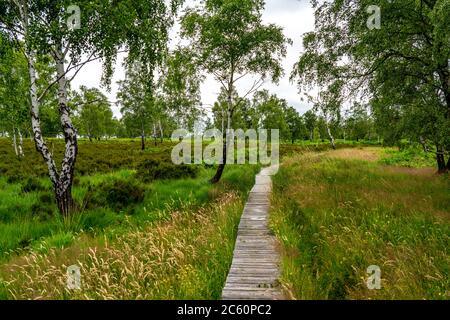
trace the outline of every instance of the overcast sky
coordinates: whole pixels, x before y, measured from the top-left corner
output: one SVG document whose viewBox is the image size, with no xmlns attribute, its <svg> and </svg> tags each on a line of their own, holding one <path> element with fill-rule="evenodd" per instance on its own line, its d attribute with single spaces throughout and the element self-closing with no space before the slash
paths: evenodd
<svg viewBox="0 0 450 320">
<path fill-rule="evenodd" d="M 285 35 L 293 41 L 293 45 L 288 47 L 287 55 L 283 62 L 285 71 L 285 75 L 280 81 L 278 85 L 267 83 L 262 87 L 282 98 L 287 100 L 289 104 L 295 107 L 302 115 L 309 107 L 305 102 L 301 102 L 296 85 L 289 82 L 289 75 L 302 50 L 302 45 L 301 36 L 306 32 L 313 30 L 314 24 L 314 18 L 313 11 L 308 0 L 266 0 L 266 6 L 263 16 L 264 22 L 271 23 L 275 23 L 283 28 Z M 77 76 L 72 83 L 72 89 L 78 89 L 81 85 L 100 88 L 101 68 L 101 64 L 97 62 L 92 62 L 86 66 Z M 211 105 L 215 102 L 218 93 L 220 89 L 219 86 L 212 77 L 207 77 L 201 88 L 202 104 L 206 106 Z M 125 75 L 124 71 L 121 65 L 124 57 L 122 54 L 118 60 L 114 77 L 112 83 L 111 92 L 101 89 L 109 98 L 110 101 L 116 101 L 116 95 L 118 87 L 116 82 L 123 79 Z M 254 80 L 251 77 L 240 80 L 238 84 L 238 91 L 243 94 L 249 90 Z M 176 28 L 172 33 L 172 37 L 173 44 L 178 43 L 178 33 Z M 113 106 L 115 117 L 120 117 L 120 113 L 117 107 Z M 186 5 L 199 2 L 195 0 L 189 0 Z"/>
</svg>

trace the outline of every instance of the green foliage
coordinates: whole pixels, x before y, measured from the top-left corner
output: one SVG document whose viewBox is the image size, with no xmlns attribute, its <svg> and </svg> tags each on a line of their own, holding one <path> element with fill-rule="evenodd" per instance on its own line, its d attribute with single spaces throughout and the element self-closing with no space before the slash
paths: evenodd
<svg viewBox="0 0 450 320">
<path fill-rule="evenodd" d="M 306 92 L 315 87 L 323 88 L 319 94 L 320 107 L 328 109 L 342 106 L 342 101 L 370 101 L 364 108 L 370 108 L 377 131 L 388 145 L 394 145 L 404 137 L 416 142 L 422 140 L 440 152 L 450 151 L 450 80 L 449 65 L 450 53 L 448 20 L 450 9 L 448 1 L 388 1 L 382 0 L 346 1 L 336 0 L 323 2 L 313 1 L 316 19 L 315 30 L 304 35 L 303 42 L 305 49 L 294 68 L 291 78 L 296 81 L 300 90 Z M 379 28 L 369 28 L 367 23 L 373 18 L 367 12 L 368 7 L 376 5 L 381 8 L 381 24 Z M 360 112 L 357 123 L 349 123 L 357 139 L 361 137 L 359 126 L 365 122 Z M 438 162 L 439 169 L 445 172 L 445 162 L 443 156 Z M 333 99 L 321 99 L 321 95 L 327 97 Z"/>
<path fill-rule="evenodd" d="M 418 146 L 410 146 L 401 150 L 395 149 L 385 149 L 386 156 L 380 160 L 382 164 L 391 165 L 396 165 L 406 167 L 416 168 L 425 167 L 432 167 L 435 165 L 436 157 L 434 153 L 429 152 L 425 152 Z"/>
<path fill-rule="evenodd" d="M 205 77 L 199 71 L 194 59 L 192 52 L 187 48 L 178 48 L 169 54 L 165 63 L 163 72 L 159 80 L 162 91 L 159 95 L 159 98 L 164 105 L 165 110 L 171 114 L 171 118 L 177 122 L 177 126 L 193 130 L 195 121 L 198 121 L 204 112 L 199 106 L 201 105 L 200 86 Z"/>
<path fill-rule="evenodd" d="M 172 149 L 173 143 L 165 142 L 156 147 L 150 146 L 146 152 L 141 152 L 139 142 L 132 140 L 99 141 L 94 143 L 84 140 L 79 140 L 79 156 L 75 168 L 75 175 L 79 177 L 101 173 L 108 173 L 114 170 L 125 169 L 136 169 L 138 165 L 147 159 L 160 159 L 163 155 L 167 159 L 167 152 Z M 30 177 L 43 177 L 47 175 L 47 168 L 40 155 L 36 150 L 33 142 L 28 139 L 24 140 L 24 151 L 27 159 L 21 160 L 14 155 L 14 151 L 9 142 L 5 139 L 0 138 L 0 174 L 8 178 L 9 183 L 26 181 Z M 49 144 L 53 148 L 55 155 L 63 153 L 64 144 L 62 140 L 57 140 L 49 139 Z M 60 157 L 56 155 L 56 161 L 61 161 Z"/>
<path fill-rule="evenodd" d="M 3 48 L 3 53 L 0 62 L 0 132 L 9 132 L 11 136 L 17 133 L 17 129 L 24 131 L 29 127 L 27 119 L 28 115 L 29 97 L 23 92 L 27 92 L 28 71 L 27 66 L 27 62 L 19 50 L 7 44 L 0 42 L 0 44 Z"/>
<path fill-rule="evenodd" d="M 120 224 L 124 220 L 122 216 L 113 211 L 107 207 L 101 208 L 94 208 L 87 211 L 82 214 L 80 220 L 79 225 L 82 230 L 103 230 L 109 227 L 115 226 Z"/>
<path fill-rule="evenodd" d="M 145 188 L 136 181 L 132 179 L 123 180 L 119 179 L 108 179 L 98 185 L 88 187 L 88 191 L 86 198 L 87 208 L 110 208 L 116 211 L 125 211 L 128 213 L 132 213 L 133 207 L 143 201 L 145 193 Z"/>
<path fill-rule="evenodd" d="M 149 159 L 140 164 L 137 169 L 137 176 L 145 182 L 150 182 L 154 180 L 174 179 L 189 178 L 195 178 L 198 172 L 198 167 L 194 165 L 176 165 L 172 163 L 170 159 L 159 160 Z"/>
<path fill-rule="evenodd" d="M 43 186 L 38 178 L 34 177 L 28 177 L 23 184 L 21 189 L 22 193 L 27 193 L 37 191 L 43 191 L 48 190 L 47 188 Z"/>
<path fill-rule="evenodd" d="M 53 194 L 49 192 L 39 194 L 37 202 L 32 205 L 31 208 L 31 213 L 34 219 L 35 218 L 36 218 L 41 221 L 45 221 L 51 219 L 54 215 L 57 210 L 55 200 Z"/>
<path fill-rule="evenodd" d="M 114 135 L 113 114 L 111 107 L 106 97 L 97 88 L 88 88 L 84 86 L 80 86 L 80 93 L 75 93 L 75 95 L 71 102 L 72 107 L 77 112 L 74 121 L 79 129 L 79 134 L 90 139 L 98 139 Z"/>
</svg>

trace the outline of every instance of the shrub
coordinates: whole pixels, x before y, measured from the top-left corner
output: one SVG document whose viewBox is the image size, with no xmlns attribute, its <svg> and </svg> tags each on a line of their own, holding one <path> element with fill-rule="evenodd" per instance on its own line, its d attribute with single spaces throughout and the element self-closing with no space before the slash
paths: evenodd
<svg viewBox="0 0 450 320">
<path fill-rule="evenodd" d="M 21 191 L 23 192 L 21 193 L 27 193 L 39 191 L 45 191 L 46 189 L 40 182 L 38 178 L 34 177 L 29 177 L 22 185 Z"/>
<path fill-rule="evenodd" d="M 174 179 L 187 178 L 195 178 L 198 173 L 198 167 L 193 165 L 174 165 L 170 159 L 154 160 L 156 159 L 147 159 L 141 163 L 138 167 L 137 172 L 138 177 L 145 182 L 150 182 L 154 180 Z"/>
<path fill-rule="evenodd" d="M 122 220 L 120 215 L 115 214 L 115 213 L 108 209 L 103 208 L 99 208 L 83 213 L 80 222 L 82 228 L 86 230 L 96 228 L 103 229 L 111 225 L 118 223 Z"/>
<path fill-rule="evenodd" d="M 54 202 L 54 197 L 51 193 L 47 192 L 42 194 L 41 194 L 39 198 L 39 201 L 32 205 L 31 207 L 31 211 L 33 216 L 36 217 L 41 220 L 47 220 L 52 217 L 56 209 L 55 200 Z"/>
<path fill-rule="evenodd" d="M 108 180 L 95 187 L 95 191 L 91 185 L 88 188 L 87 198 L 86 202 L 88 208 L 108 207 L 114 210 L 119 211 L 129 208 L 143 201 L 145 193 L 144 187 L 134 180 Z"/>
</svg>

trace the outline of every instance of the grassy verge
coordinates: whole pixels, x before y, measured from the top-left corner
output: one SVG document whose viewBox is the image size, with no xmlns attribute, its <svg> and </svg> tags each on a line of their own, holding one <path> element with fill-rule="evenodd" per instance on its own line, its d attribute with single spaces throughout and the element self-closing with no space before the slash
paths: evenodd
<svg viewBox="0 0 450 320">
<path fill-rule="evenodd" d="M 287 158 L 274 179 L 274 188 L 271 226 L 282 244 L 283 260 L 283 285 L 294 299 L 448 299 L 450 288 L 449 252 L 450 242 L 450 197 L 449 193 L 450 183 L 448 178 L 434 175 L 428 171 L 383 166 L 374 161 L 373 151 L 356 150 L 300 155 Z M 369 290 L 366 284 L 367 268 L 374 264 L 381 268 L 381 290 Z"/>
</svg>

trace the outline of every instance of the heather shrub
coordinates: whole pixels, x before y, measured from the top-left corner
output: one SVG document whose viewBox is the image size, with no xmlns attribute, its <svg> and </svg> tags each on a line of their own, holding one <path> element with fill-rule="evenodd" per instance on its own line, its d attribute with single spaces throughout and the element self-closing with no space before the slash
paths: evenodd
<svg viewBox="0 0 450 320">
<path fill-rule="evenodd" d="M 150 182 L 154 180 L 176 179 L 187 178 L 195 178 L 199 171 L 197 166 L 184 164 L 180 165 L 176 165 L 169 159 L 163 160 L 147 159 L 140 164 L 137 169 L 137 175 L 142 181 L 146 182 Z"/>
<path fill-rule="evenodd" d="M 33 192 L 46 191 L 47 189 L 41 183 L 38 178 L 34 177 L 29 177 L 29 178 L 25 180 L 25 181 L 22 185 L 21 189 L 22 193 L 28 193 Z"/>
<path fill-rule="evenodd" d="M 87 195 L 86 203 L 87 208 L 100 208 L 108 207 L 116 211 L 122 211 L 127 209 L 127 213 L 131 213 L 134 206 L 142 202 L 145 194 L 145 190 L 143 186 L 134 179 L 124 180 L 111 179 L 105 181 L 94 187 L 89 184 Z"/>
</svg>

